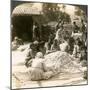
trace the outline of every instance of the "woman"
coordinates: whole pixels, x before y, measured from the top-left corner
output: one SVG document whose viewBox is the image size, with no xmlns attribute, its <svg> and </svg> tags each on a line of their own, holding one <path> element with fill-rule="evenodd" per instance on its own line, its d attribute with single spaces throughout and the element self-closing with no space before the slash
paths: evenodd
<svg viewBox="0 0 90 90">
<path fill-rule="evenodd" d="M 68 52 L 70 48 L 69 43 L 69 38 L 68 37 L 64 37 L 64 41 L 59 45 L 61 51 L 64 52 Z"/>
<path fill-rule="evenodd" d="M 37 52 L 37 50 L 34 43 L 30 43 L 30 46 L 26 56 L 25 63 L 25 64 L 27 67 L 31 66 L 32 59 L 31 61 L 31 59 L 35 58 L 35 56 Z"/>
<path fill-rule="evenodd" d="M 32 64 L 30 68 L 28 68 L 27 72 L 30 78 L 30 80 L 34 80 L 32 81 L 38 80 L 47 79 L 53 76 L 53 71 L 51 71 L 45 72 L 44 67 L 44 62 L 45 60 L 43 56 L 42 52 L 38 52 L 36 55 L 35 59 L 32 60 Z"/>
<path fill-rule="evenodd" d="M 19 48 L 20 44 L 19 42 L 19 38 L 17 37 L 15 37 L 12 43 L 12 50 L 17 50 L 15 49 Z"/>
</svg>

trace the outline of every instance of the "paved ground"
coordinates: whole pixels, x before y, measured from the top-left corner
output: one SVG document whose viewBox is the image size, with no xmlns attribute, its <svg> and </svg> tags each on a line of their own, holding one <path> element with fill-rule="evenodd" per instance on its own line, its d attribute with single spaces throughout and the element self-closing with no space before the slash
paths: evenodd
<svg viewBox="0 0 90 90">
<path fill-rule="evenodd" d="M 82 78 L 83 74 L 81 73 L 61 73 L 58 75 L 57 75 L 54 77 L 48 80 L 38 81 L 28 81 L 28 76 L 26 74 L 24 75 L 21 74 L 20 71 L 24 72 L 26 69 L 26 67 L 24 65 L 25 56 L 27 51 L 24 51 L 22 52 L 18 50 L 19 51 L 12 51 L 12 72 L 15 74 L 12 74 L 12 85 L 13 89 L 16 88 L 29 88 L 40 87 L 53 86 L 57 86 L 72 85 L 76 85 L 87 84 L 87 81 Z M 16 74 L 14 73 L 19 72 Z"/>
</svg>

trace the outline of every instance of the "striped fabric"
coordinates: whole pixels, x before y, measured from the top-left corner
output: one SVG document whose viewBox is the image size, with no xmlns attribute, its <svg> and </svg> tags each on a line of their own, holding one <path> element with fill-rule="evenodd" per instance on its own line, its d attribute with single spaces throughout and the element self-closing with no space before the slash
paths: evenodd
<svg viewBox="0 0 90 90">
<path fill-rule="evenodd" d="M 19 5 L 13 10 L 12 15 L 39 15 L 43 14 L 42 9 L 42 4 L 39 5 L 35 4 L 28 3 L 24 3 L 24 4 Z"/>
</svg>

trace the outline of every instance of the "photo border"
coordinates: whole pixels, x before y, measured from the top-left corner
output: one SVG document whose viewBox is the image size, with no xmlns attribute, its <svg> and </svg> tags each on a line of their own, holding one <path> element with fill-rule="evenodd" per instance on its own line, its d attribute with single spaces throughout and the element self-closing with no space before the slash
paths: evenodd
<svg viewBox="0 0 90 90">
<path fill-rule="evenodd" d="M 81 85 L 65 85 L 64 86 L 62 85 L 62 86 L 46 86 L 46 87 L 33 87 L 33 88 L 16 88 L 16 89 L 13 89 L 13 87 L 12 87 L 12 43 L 11 42 L 12 42 L 12 30 L 11 30 L 11 23 L 12 23 L 11 15 L 12 15 L 12 2 L 16 2 L 17 1 L 17 2 L 23 2 L 23 3 L 53 3 L 54 4 L 55 2 L 46 2 L 46 1 L 45 2 L 42 2 L 42 1 L 25 1 L 25 0 L 22 1 L 21 0 L 10 0 L 10 90 L 22 90 L 22 89 L 25 89 L 26 90 L 27 89 L 53 88 L 53 87 L 73 87 L 73 86 L 85 86 L 88 85 L 88 79 L 87 79 L 87 84 L 81 84 Z M 84 5 L 87 6 L 87 40 L 88 40 L 88 5 Z M 78 6 L 78 5 L 83 5 L 84 6 L 83 4 L 69 4 L 69 3 L 60 3 L 60 2 L 57 3 L 56 1 L 56 4 L 65 4 L 66 5 L 68 4 L 68 5 L 75 5 L 76 6 L 77 5 Z M 87 71 L 88 71 L 88 42 L 87 42 Z M 87 77 L 88 77 L 88 74 L 87 74 Z M 88 73 L 89 73 L 89 72 Z"/>
</svg>

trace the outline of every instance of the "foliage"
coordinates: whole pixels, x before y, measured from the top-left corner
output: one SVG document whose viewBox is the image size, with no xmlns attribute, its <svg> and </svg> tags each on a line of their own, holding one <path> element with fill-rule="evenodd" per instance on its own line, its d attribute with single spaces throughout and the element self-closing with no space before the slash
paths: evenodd
<svg viewBox="0 0 90 90">
<path fill-rule="evenodd" d="M 75 7 L 75 15 L 80 16 L 82 16 L 84 14 L 82 10 L 78 7 Z"/>
<path fill-rule="evenodd" d="M 45 15 L 48 19 L 50 21 L 57 21 L 58 20 L 59 12 L 59 6 L 58 8 L 57 4 L 53 4 L 45 3 L 43 5 L 43 11 Z"/>
<path fill-rule="evenodd" d="M 64 21 L 69 22 L 71 21 L 70 16 L 70 15 L 65 12 L 60 11 L 60 6 L 59 8 L 58 4 L 53 3 L 55 4 L 51 3 L 53 4 L 48 3 L 44 3 L 43 5 L 43 9 L 44 15 L 47 19 L 48 17 L 48 21 L 58 21 L 60 19 L 64 19 Z M 64 4 L 63 9 L 65 9 L 65 5 Z"/>
<path fill-rule="evenodd" d="M 70 15 L 65 12 L 60 12 L 59 20 L 60 18 L 62 20 L 63 18 L 64 22 L 71 22 L 71 20 Z"/>
</svg>

